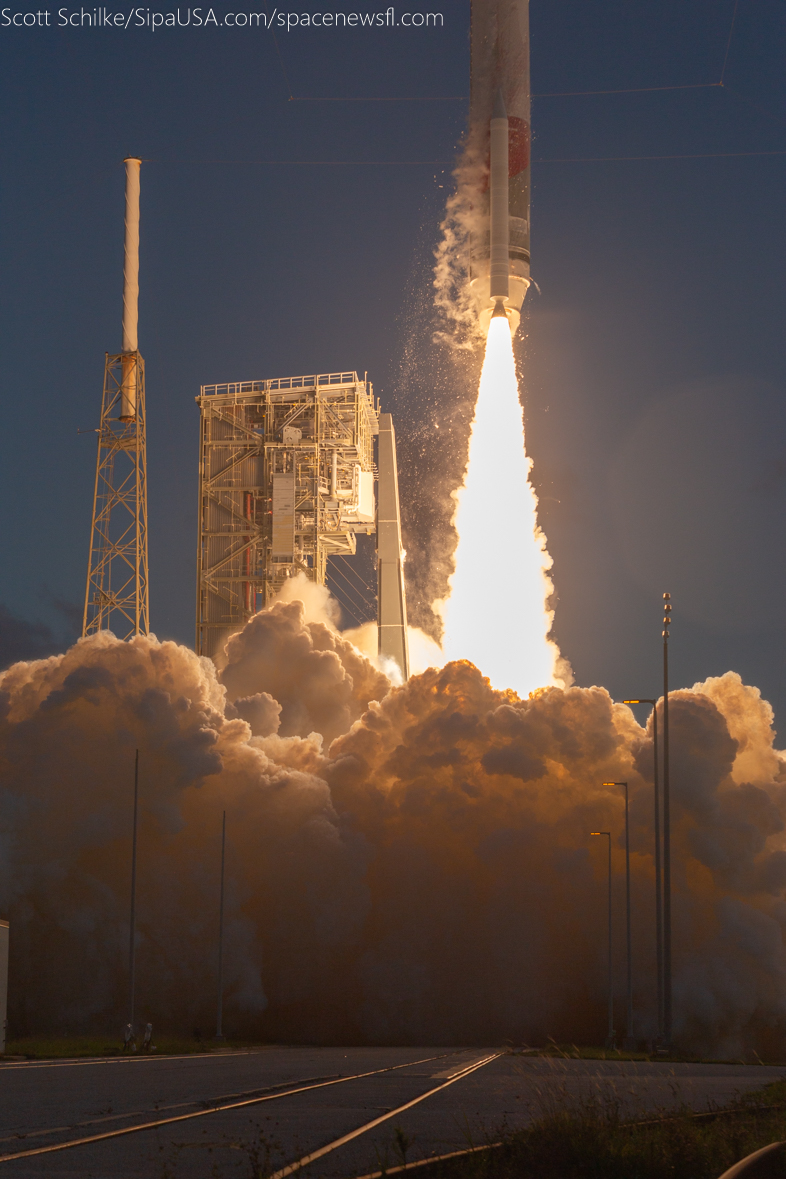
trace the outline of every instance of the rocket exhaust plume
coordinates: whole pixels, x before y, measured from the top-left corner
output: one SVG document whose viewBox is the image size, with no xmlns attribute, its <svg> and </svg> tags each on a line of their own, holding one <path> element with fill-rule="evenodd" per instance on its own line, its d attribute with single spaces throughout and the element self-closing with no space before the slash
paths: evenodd
<svg viewBox="0 0 786 1179">
<path fill-rule="evenodd" d="M 457 493 L 453 522 L 458 538 L 447 598 L 433 604 L 443 623 L 443 649 L 449 659 L 469 658 L 488 675 L 496 688 L 513 688 L 524 695 L 537 688 L 571 681 L 569 669 L 549 635 L 554 614 L 547 602 L 554 590 L 548 575 L 552 562 L 537 520 L 537 499 L 528 478 L 532 461 L 526 456 L 512 342 L 519 325 L 521 305 L 530 284 L 529 219 L 529 60 L 528 0 L 474 0 L 472 7 L 472 45 L 470 125 L 464 155 L 457 172 L 458 192 L 449 204 L 436 271 L 437 302 L 460 324 L 466 321 L 467 304 L 474 303 L 475 339 L 483 333 L 486 347 L 463 484 Z M 451 275 L 457 263 L 457 245 L 462 240 L 469 245 L 470 267 L 461 292 Z"/>
<path fill-rule="evenodd" d="M 444 630 L 443 649 L 448 659 L 468 659 L 482 669 L 496 689 L 512 688 L 524 697 L 531 691 L 565 680 L 558 674 L 559 649 L 548 637 L 554 613 L 545 604 L 553 589 L 548 573 L 552 563 L 537 521 L 537 498 L 528 479 L 531 463 L 525 452 L 522 416 L 508 319 L 500 300 L 490 322 L 464 484 L 455 494 L 456 504 L 454 523 L 458 536 L 454 573 L 449 580 L 449 596 L 441 605 Z"/>
</svg>

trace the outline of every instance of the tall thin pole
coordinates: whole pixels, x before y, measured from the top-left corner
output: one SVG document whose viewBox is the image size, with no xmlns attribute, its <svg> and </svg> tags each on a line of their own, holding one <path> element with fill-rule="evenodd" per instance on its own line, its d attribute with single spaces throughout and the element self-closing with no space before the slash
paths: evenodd
<svg viewBox="0 0 786 1179">
<path fill-rule="evenodd" d="M 611 832 L 606 832 L 608 840 L 608 1034 L 608 1046 L 613 1048 L 615 1039 L 613 1008 L 613 974 L 612 951 L 612 874 L 611 851 Z"/>
<path fill-rule="evenodd" d="M 608 840 L 608 950 L 607 977 L 608 991 L 608 1028 L 606 1042 L 606 1047 L 613 1048 L 615 1043 L 614 1019 L 613 1014 L 613 973 L 612 950 L 612 875 L 611 852 L 611 833 L 607 831 L 597 831 L 589 833 L 594 836 L 606 836 Z"/>
<path fill-rule="evenodd" d="M 124 274 L 122 332 L 122 349 L 124 353 L 135 353 L 138 349 L 139 255 L 140 233 L 140 171 L 142 159 L 135 157 L 126 157 L 124 161 L 125 167 Z"/>
<path fill-rule="evenodd" d="M 217 1002 L 217 1026 L 215 1039 L 220 1040 L 224 1039 L 222 1028 L 223 1012 L 223 948 L 224 924 L 225 863 L 226 812 L 224 810 L 222 820 L 221 870 L 220 885 L 219 926 L 218 955 L 218 979 Z"/>
<path fill-rule="evenodd" d="M 663 981 L 663 929 L 660 811 L 657 702 L 653 701 L 653 747 L 654 769 L 654 817 L 656 916 L 656 959 L 657 981 L 657 1031 L 658 1041 L 662 1040 L 664 1034 Z"/>
<path fill-rule="evenodd" d="M 652 705 L 654 792 L 655 889 L 657 997 L 657 1043 L 663 1043 L 663 938 L 661 846 L 658 733 L 657 699 L 638 698 L 622 701 L 628 705 L 645 703 Z"/>
<path fill-rule="evenodd" d="M 663 699 L 663 753 L 664 757 L 663 774 L 663 914 L 663 966 L 664 1038 L 666 1047 L 671 1047 L 672 1031 L 672 926 L 671 901 L 670 798 L 669 721 L 669 699 L 668 646 L 671 605 L 670 594 L 664 593 L 663 654 L 663 676 L 664 680 Z"/>
<path fill-rule="evenodd" d="M 135 944 L 136 922 L 136 887 L 137 865 L 138 802 L 139 762 L 139 752 L 137 748 L 135 756 L 134 793 L 132 856 L 131 889 L 129 963 L 129 1022 L 133 1036 L 135 1009 Z"/>
<path fill-rule="evenodd" d="M 629 809 L 629 794 L 627 781 L 610 782 L 606 781 L 601 784 L 605 787 L 623 787 L 625 791 L 625 847 L 626 869 L 626 944 L 627 972 L 627 1021 L 624 1045 L 627 1048 L 636 1047 L 633 1038 L 633 1002 L 631 912 L 630 871 Z"/>
<path fill-rule="evenodd" d="M 626 866 L 626 929 L 627 951 L 627 1030 L 626 1039 L 628 1048 L 635 1047 L 635 1043 L 633 1039 L 633 992 L 632 969 L 631 916 L 630 860 L 629 817 L 629 796 L 628 783 L 625 781 L 625 844 Z"/>
</svg>

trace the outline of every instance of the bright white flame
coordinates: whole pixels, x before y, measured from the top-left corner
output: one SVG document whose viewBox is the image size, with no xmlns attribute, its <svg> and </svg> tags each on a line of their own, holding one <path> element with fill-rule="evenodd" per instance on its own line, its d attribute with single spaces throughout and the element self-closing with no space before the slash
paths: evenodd
<svg viewBox="0 0 786 1179">
<path fill-rule="evenodd" d="M 457 503 L 454 522 L 459 538 L 448 598 L 440 605 L 445 629 L 443 648 L 448 659 L 468 659 L 481 669 L 496 689 L 512 688 L 523 697 L 534 689 L 562 681 L 554 676 L 559 650 L 547 637 L 554 613 L 545 607 L 553 588 L 547 573 L 552 563 L 537 521 L 537 498 L 528 480 L 531 463 L 525 452 L 522 415 L 509 325 L 505 317 L 491 319 L 463 487 L 454 493 Z"/>
</svg>

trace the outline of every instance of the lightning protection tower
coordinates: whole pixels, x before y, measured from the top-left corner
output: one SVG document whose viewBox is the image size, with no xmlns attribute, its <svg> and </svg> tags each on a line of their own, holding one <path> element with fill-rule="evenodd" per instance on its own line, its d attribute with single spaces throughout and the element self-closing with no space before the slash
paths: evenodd
<svg viewBox="0 0 786 1179">
<path fill-rule="evenodd" d="M 325 584 L 329 557 L 354 555 L 357 534 L 378 532 L 380 626 L 379 653 L 396 660 L 404 679 L 408 674 L 406 602 L 404 597 L 394 434 L 390 415 L 380 415 L 370 384 L 353 371 L 203 386 L 200 397 L 200 523 L 199 527 L 196 652 L 216 659 L 229 635 L 275 598 L 289 577 L 302 573 L 314 583 Z M 379 436 L 379 472 L 374 461 L 374 437 Z M 380 491 L 375 501 L 374 482 L 378 474 Z"/>
<path fill-rule="evenodd" d="M 111 629 L 121 640 L 149 632 L 146 442 L 144 361 L 138 349 L 139 231 L 140 158 L 126 158 L 124 291 L 122 352 L 106 355 L 101 416 L 99 431 L 90 547 L 82 632 L 83 636 Z"/>
</svg>

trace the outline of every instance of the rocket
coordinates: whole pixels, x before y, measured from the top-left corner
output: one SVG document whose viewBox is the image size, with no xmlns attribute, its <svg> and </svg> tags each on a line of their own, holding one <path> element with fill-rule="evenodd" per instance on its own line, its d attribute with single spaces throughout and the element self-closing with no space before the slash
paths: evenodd
<svg viewBox="0 0 786 1179">
<path fill-rule="evenodd" d="M 471 53 L 469 153 L 476 166 L 479 179 L 473 198 L 470 239 L 470 287 L 477 306 L 481 327 L 486 330 L 492 316 L 507 316 L 513 335 L 518 328 L 522 303 L 530 283 L 530 93 L 528 0 L 471 0 Z"/>
</svg>

